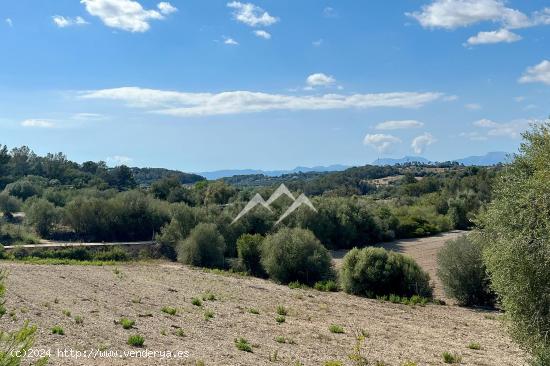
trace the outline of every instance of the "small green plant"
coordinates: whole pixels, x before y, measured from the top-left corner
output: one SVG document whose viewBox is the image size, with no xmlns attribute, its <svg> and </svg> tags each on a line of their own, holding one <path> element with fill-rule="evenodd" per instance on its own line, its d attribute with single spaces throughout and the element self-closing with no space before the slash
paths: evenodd
<svg viewBox="0 0 550 366">
<path fill-rule="evenodd" d="M 197 360 L 195 364 L 195 366 L 205 366 L 205 362 L 202 360 Z"/>
<path fill-rule="evenodd" d="M 281 315 L 278 315 L 275 319 L 278 324 L 281 324 L 285 322 L 286 320 L 285 316 Z"/>
<path fill-rule="evenodd" d="M 215 294 L 208 292 L 202 296 L 202 300 L 205 301 L 215 301 L 217 300 L 217 296 L 216 298 Z"/>
<path fill-rule="evenodd" d="M 185 337 L 185 333 L 183 329 L 182 328 L 178 328 L 175 333 L 176 336 L 181 337 Z"/>
<path fill-rule="evenodd" d="M 407 361 L 405 362 L 400 366 L 418 366 L 416 362 L 409 361 Z"/>
<path fill-rule="evenodd" d="M 333 360 L 329 360 L 331 361 L 326 361 L 324 364 L 324 366 L 342 366 L 344 365 L 341 361 Z"/>
<path fill-rule="evenodd" d="M 166 336 L 167 334 L 166 329 L 162 329 L 160 332 L 161 335 Z"/>
<path fill-rule="evenodd" d="M 278 351 L 276 350 L 271 354 L 269 356 L 269 361 L 272 362 L 277 362 L 278 360 Z"/>
<path fill-rule="evenodd" d="M 71 316 L 71 312 L 68 310 L 63 310 L 62 312 L 65 316 L 69 317 Z"/>
<path fill-rule="evenodd" d="M 195 306 L 200 306 L 198 307 L 202 306 L 202 301 L 198 298 L 194 297 L 196 298 L 192 298 L 191 303 Z"/>
<path fill-rule="evenodd" d="M 177 309 L 173 307 L 165 306 L 160 310 L 163 312 L 170 315 L 176 315 L 177 311 Z"/>
<path fill-rule="evenodd" d="M 289 283 L 288 286 L 291 289 L 298 289 L 305 288 L 306 286 L 297 281 L 293 281 Z"/>
<path fill-rule="evenodd" d="M 131 335 L 128 339 L 127 343 L 131 346 L 136 347 L 142 347 L 144 344 L 144 337 L 140 335 Z"/>
<path fill-rule="evenodd" d="M 253 314 L 258 315 L 260 314 L 259 310 L 258 310 L 255 308 L 251 308 L 247 311 L 249 311 L 249 313 Z"/>
<path fill-rule="evenodd" d="M 214 318 L 214 312 L 211 310 L 209 309 L 204 312 L 204 318 L 205 320 L 209 320 L 213 318 Z"/>
<path fill-rule="evenodd" d="M 470 344 L 469 342 L 468 348 L 474 350 L 479 350 L 481 349 L 481 345 L 479 343 L 475 342 L 471 342 Z"/>
<path fill-rule="evenodd" d="M 443 360 L 445 363 L 450 364 L 460 363 L 462 359 L 460 355 L 456 354 L 453 354 L 449 352 L 445 352 L 442 354 Z"/>
<path fill-rule="evenodd" d="M 83 318 L 80 316 L 75 316 L 74 319 L 75 323 L 78 324 L 83 324 Z"/>
<path fill-rule="evenodd" d="M 329 327 L 329 331 L 332 333 L 340 334 L 344 333 L 344 328 L 342 326 L 335 324 L 331 324 Z"/>
<path fill-rule="evenodd" d="M 59 326 L 55 326 L 51 329 L 51 333 L 54 334 L 60 335 L 64 335 L 64 329 Z"/>
<path fill-rule="evenodd" d="M 235 339 L 235 345 L 238 350 L 248 352 L 252 352 L 252 347 L 246 339 L 241 337 L 242 338 Z"/>
<path fill-rule="evenodd" d="M 328 281 L 319 281 L 314 284 L 314 288 L 319 291 L 328 292 L 337 292 L 338 290 L 338 286 L 335 281 L 331 280 L 326 280 Z"/>
<path fill-rule="evenodd" d="M 276 342 L 279 343 L 286 343 L 286 340 L 284 336 L 276 336 L 275 339 Z"/>
<path fill-rule="evenodd" d="M 125 318 L 121 318 L 123 319 L 120 319 L 119 323 L 122 325 L 123 329 L 129 329 L 133 328 L 135 322 L 136 321 Z"/>
<path fill-rule="evenodd" d="M 278 315 L 285 316 L 288 314 L 288 310 L 283 306 L 282 305 L 278 305 L 276 311 Z"/>
</svg>

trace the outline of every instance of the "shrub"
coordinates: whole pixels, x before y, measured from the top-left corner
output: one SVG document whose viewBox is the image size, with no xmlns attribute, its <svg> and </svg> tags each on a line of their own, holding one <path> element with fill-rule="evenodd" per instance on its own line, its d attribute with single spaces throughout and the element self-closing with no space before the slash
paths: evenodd
<svg viewBox="0 0 550 366">
<path fill-rule="evenodd" d="M 177 309 L 173 307 L 165 306 L 160 310 L 163 312 L 170 315 L 175 315 L 177 313 Z"/>
<path fill-rule="evenodd" d="M 336 282 L 332 280 L 327 280 L 329 281 L 320 281 L 315 283 L 314 288 L 319 291 L 328 292 L 337 292 L 338 290 L 338 286 Z"/>
<path fill-rule="evenodd" d="M 329 326 L 329 330 L 331 333 L 340 334 L 344 333 L 344 328 L 342 326 L 334 324 L 332 324 Z"/>
<path fill-rule="evenodd" d="M 286 320 L 285 316 L 281 315 L 278 315 L 275 319 L 278 324 L 281 324 L 285 322 Z"/>
<path fill-rule="evenodd" d="M 134 327 L 135 322 L 136 321 L 125 318 L 121 318 L 119 323 L 122 325 L 123 329 L 130 329 Z"/>
<path fill-rule="evenodd" d="M 479 350 L 481 349 L 481 345 L 479 343 L 475 342 L 471 342 L 470 344 L 469 342 L 468 348 L 474 350 Z"/>
<path fill-rule="evenodd" d="M 272 235 L 267 236 L 262 246 L 262 264 L 269 276 L 275 280 L 286 284 L 292 281 L 298 281 L 305 284 L 311 285 L 318 281 L 325 280 L 332 276 L 331 258 L 327 250 L 315 237 L 312 232 L 304 229 L 298 229 L 284 228 Z"/>
<path fill-rule="evenodd" d="M 258 234 L 253 235 L 249 234 L 242 234 L 236 242 L 238 256 L 240 264 L 242 265 L 245 271 L 255 276 L 261 277 L 265 276 L 265 271 L 261 264 L 261 246 L 264 238 Z"/>
<path fill-rule="evenodd" d="M 215 317 L 213 316 L 215 315 L 213 311 L 211 310 L 207 310 L 204 312 L 204 316 L 205 320 L 209 320 Z"/>
<path fill-rule="evenodd" d="M 238 350 L 248 352 L 252 352 L 252 348 L 248 341 L 244 338 L 240 337 L 242 338 L 235 339 L 235 345 Z"/>
<path fill-rule="evenodd" d="M 144 344 L 144 337 L 140 335 L 131 335 L 128 339 L 127 343 L 130 345 L 134 347 L 142 347 Z"/>
<path fill-rule="evenodd" d="M 419 267 L 417 263 L 410 257 L 380 248 L 369 247 L 361 249 L 353 248 L 344 258 L 340 276 L 342 287 L 345 292 L 362 296 L 373 297 L 392 294 L 409 297 L 413 295 L 418 295 L 431 298 L 432 294 L 432 289 L 429 282 L 429 275 Z"/>
<path fill-rule="evenodd" d="M 196 298 L 192 298 L 191 303 L 196 306 L 202 306 L 202 301 L 198 298 L 194 297 Z"/>
<path fill-rule="evenodd" d="M 60 217 L 58 209 L 50 202 L 44 199 L 38 198 L 33 198 L 26 209 L 26 221 L 34 227 L 41 236 L 48 236 L 58 222 Z"/>
<path fill-rule="evenodd" d="M 58 326 L 55 326 L 51 329 L 51 333 L 54 334 L 60 335 L 64 335 L 64 331 L 62 327 Z"/>
<path fill-rule="evenodd" d="M 490 283 L 482 257 L 482 249 L 480 245 L 470 240 L 466 236 L 462 236 L 454 240 L 450 240 L 446 242 L 444 247 L 440 250 L 437 257 L 438 265 L 438 269 L 437 273 L 443 284 L 446 295 L 457 300 L 459 304 L 469 306 L 473 305 L 490 306 L 494 305 L 495 301 L 495 296 L 490 287 Z"/>
<path fill-rule="evenodd" d="M 550 298 L 549 293 L 550 269 L 550 207 L 548 203 L 550 196 L 550 188 L 548 156 L 550 156 L 550 123 L 545 123 L 524 134 L 524 141 L 513 163 L 505 168 L 493 191 L 493 200 L 476 223 L 479 229 L 479 235 L 474 238 L 484 246 L 484 257 L 491 280 L 492 287 L 499 297 L 499 302 L 508 317 L 512 336 L 524 349 L 532 354 L 540 365 L 550 365 Z"/>
<path fill-rule="evenodd" d="M 462 359 L 460 355 L 449 353 L 451 352 L 445 352 L 442 354 L 443 360 L 444 362 L 449 364 L 460 363 Z"/>
<path fill-rule="evenodd" d="M 178 260 L 185 264 L 214 268 L 222 268 L 224 265 L 224 260 L 225 242 L 214 224 L 200 223 L 191 231 L 190 235 L 182 242 L 177 246 L 178 254 Z"/>
<path fill-rule="evenodd" d="M 282 305 L 278 305 L 276 311 L 278 315 L 286 316 L 288 314 L 288 310 L 283 306 Z"/>
</svg>

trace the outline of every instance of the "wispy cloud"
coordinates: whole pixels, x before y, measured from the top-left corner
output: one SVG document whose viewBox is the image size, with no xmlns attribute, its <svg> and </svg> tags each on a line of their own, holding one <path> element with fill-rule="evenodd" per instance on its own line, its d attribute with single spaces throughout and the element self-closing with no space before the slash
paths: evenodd
<svg viewBox="0 0 550 366">
<path fill-rule="evenodd" d="M 323 16 L 327 18 L 334 18 L 338 17 L 338 15 L 337 11 L 333 8 L 329 6 L 328 6 L 323 9 Z"/>
<path fill-rule="evenodd" d="M 420 154 L 424 152 L 427 146 L 431 145 L 437 141 L 431 134 L 427 132 L 423 134 L 414 138 L 411 144 L 411 147 L 416 154 Z"/>
<path fill-rule="evenodd" d="M 178 10 L 168 2 L 161 2 L 157 4 L 157 9 L 146 10 L 139 2 L 131 0 L 81 0 L 90 15 L 99 17 L 106 26 L 132 32 L 144 32 L 150 29 L 150 20 L 162 20 L 167 15 Z"/>
<path fill-rule="evenodd" d="M 521 133 L 527 130 L 532 122 L 531 120 L 524 119 L 520 119 L 516 120 L 506 123 L 501 123 L 488 119 L 482 119 L 472 123 L 475 127 L 483 129 L 486 131 L 486 136 L 491 137 L 506 137 L 516 139 L 521 137 Z"/>
<path fill-rule="evenodd" d="M 400 120 L 398 121 L 387 121 L 380 123 L 376 125 L 375 129 L 380 130 L 390 130 L 407 129 L 418 128 L 424 126 L 424 123 L 419 121 L 413 120 Z"/>
<path fill-rule="evenodd" d="M 13 27 L 13 22 L 11 18 L 6 18 L 5 20 L 6 24 L 10 27 Z"/>
<path fill-rule="evenodd" d="M 234 9 L 233 15 L 235 20 L 245 24 L 252 27 L 265 26 L 269 26 L 275 24 L 280 20 L 276 17 L 272 16 L 266 11 L 260 7 L 255 5 L 251 3 L 242 3 L 237 1 L 233 1 L 226 4 L 228 7 Z"/>
<path fill-rule="evenodd" d="M 312 45 L 316 47 L 320 47 L 323 43 L 324 42 L 323 39 L 319 39 L 317 40 L 312 42 Z"/>
<path fill-rule="evenodd" d="M 364 139 L 363 142 L 365 145 L 373 147 L 381 153 L 384 153 L 392 151 L 394 147 L 402 142 L 398 137 L 392 135 L 384 134 L 367 134 Z"/>
<path fill-rule="evenodd" d="M 254 33 L 256 36 L 267 40 L 271 39 L 271 34 L 264 30 L 255 30 Z"/>
<path fill-rule="evenodd" d="M 114 155 L 116 156 L 111 156 L 106 158 L 106 162 L 112 165 L 118 166 L 123 165 L 127 165 L 134 161 L 133 160 L 133 159 L 129 157 L 121 155 Z"/>
<path fill-rule="evenodd" d="M 52 17 L 54 24 L 61 28 L 63 28 L 71 26 L 84 25 L 89 24 L 86 20 L 79 16 L 73 18 L 69 17 L 65 17 L 60 15 L 56 15 Z"/>
<path fill-rule="evenodd" d="M 53 121 L 45 119 L 27 119 L 21 122 L 21 126 L 29 128 L 51 128 L 55 127 L 55 125 Z"/>
<path fill-rule="evenodd" d="M 344 95 L 340 94 L 311 95 L 301 96 L 245 91 L 231 91 L 216 93 L 192 93 L 141 88 L 137 87 L 123 87 L 118 88 L 89 91 L 79 93 L 79 97 L 85 99 L 99 99 L 121 101 L 132 107 L 146 108 L 149 112 L 182 117 L 222 115 L 261 112 L 277 110 L 288 110 L 293 111 L 302 110 L 365 109 L 381 107 L 396 108 L 419 108 L 426 104 L 443 98 L 444 94 L 436 92 L 398 92 Z"/>
<path fill-rule="evenodd" d="M 466 103 L 464 107 L 469 110 L 481 110 L 482 108 L 482 106 L 480 104 L 476 103 L 468 103 L 467 105 Z"/>
<path fill-rule="evenodd" d="M 511 43 L 516 42 L 522 39 L 522 37 L 512 32 L 507 29 L 501 29 L 497 31 L 484 32 L 480 32 L 475 36 L 470 37 L 467 41 L 467 45 L 495 44 L 496 43 Z"/>
<path fill-rule="evenodd" d="M 531 83 L 538 82 L 550 85 L 550 61 L 544 59 L 542 62 L 534 66 L 528 67 L 527 69 L 519 80 L 520 83 Z"/>
<path fill-rule="evenodd" d="M 234 46 L 236 46 L 240 44 L 237 41 L 230 37 L 224 37 L 224 44 Z"/>
</svg>

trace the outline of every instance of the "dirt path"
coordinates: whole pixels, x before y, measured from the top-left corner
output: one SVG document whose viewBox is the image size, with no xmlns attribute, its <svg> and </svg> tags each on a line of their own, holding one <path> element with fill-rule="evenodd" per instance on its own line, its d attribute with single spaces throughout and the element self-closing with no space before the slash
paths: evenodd
<svg viewBox="0 0 550 366">
<path fill-rule="evenodd" d="M 408 255 L 415 259 L 420 266 L 430 274 L 430 277 L 434 284 L 434 292 L 436 297 L 448 301 L 445 297 L 441 283 L 437 275 L 437 253 L 444 245 L 447 240 L 454 239 L 467 233 L 467 231 L 454 230 L 450 232 L 444 233 L 429 237 L 412 239 L 406 239 L 380 244 L 379 246 L 384 248 Z M 337 267 L 340 266 L 343 258 L 348 251 L 346 250 L 340 250 L 331 252 Z"/>
<path fill-rule="evenodd" d="M 441 354 L 446 351 L 462 355 L 462 365 L 509 366 L 525 365 L 524 356 L 505 334 L 498 319 L 499 314 L 448 306 L 412 307 L 356 297 L 341 293 L 324 293 L 313 290 L 293 289 L 261 279 L 214 274 L 168 262 L 97 267 L 93 266 L 53 266 L 0 262 L 0 267 L 9 269 L 7 307 L 14 315 L 7 314 L 0 319 L 0 329 L 7 330 L 21 326 L 26 319 L 39 327 L 35 349 L 52 350 L 50 365 L 196 365 L 196 360 L 204 360 L 206 365 L 271 365 L 276 352 L 279 365 L 322 365 L 329 360 L 341 360 L 346 366 L 355 343 L 355 331 L 364 330 L 369 333 L 366 355 L 370 361 L 383 360 L 386 365 L 399 366 L 409 360 L 421 365 L 444 365 Z M 188 352 L 188 358 L 177 359 L 145 358 L 117 358 L 79 359 L 58 357 L 57 350 L 99 350 L 112 353 L 133 350 L 125 343 L 131 333 L 145 336 L 145 349 L 152 351 Z M 253 347 L 252 354 L 237 350 L 234 343 L 236 337 L 245 337 Z M 200 297 L 208 292 L 215 294 L 216 301 L 204 301 L 201 307 L 190 304 L 193 297 Z M 276 309 L 279 304 L 289 309 L 286 321 L 280 325 L 275 321 Z M 126 330 L 116 323 L 122 316 L 136 321 L 134 329 Z M 327 328 L 332 324 L 344 326 L 345 334 L 333 334 Z M 173 316 L 161 312 L 163 306 L 177 307 L 177 314 Z M 52 335 L 51 328 L 58 324 L 64 329 L 65 335 Z M 472 350 L 467 347 L 470 342 L 479 342 L 482 350 Z M 213 318 L 207 321 L 204 314 L 208 310 L 213 311 Z M 274 339 L 279 336 L 285 337 L 288 343 L 279 343 Z M 83 324 L 75 324 L 74 316 L 82 316 Z M 248 312 L 251 307 L 259 311 L 257 315 Z M 177 335 L 180 327 L 186 336 Z"/>
</svg>

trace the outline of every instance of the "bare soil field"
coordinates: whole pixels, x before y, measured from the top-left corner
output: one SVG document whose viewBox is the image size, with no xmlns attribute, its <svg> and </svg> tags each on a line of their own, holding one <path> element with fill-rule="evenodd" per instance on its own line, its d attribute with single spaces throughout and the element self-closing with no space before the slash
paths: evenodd
<svg viewBox="0 0 550 366">
<path fill-rule="evenodd" d="M 383 361 L 385 365 L 399 366 L 408 360 L 423 365 L 444 365 L 441 354 L 446 351 L 462 355 L 462 365 L 483 365 L 516 366 L 525 364 L 524 354 L 505 335 L 498 313 L 450 306 L 432 305 L 414 307 L 351 296 L 343 293 L 325 293 L 310 289 L 292 289 L 261 279 L 208 272 L 168 262 L 136 263 L 117 266 L 58 266 L 0 262 L 0 266 L 9 270 L 6 308 L 13 313 L 0 318 L 0 329 L 10 330 L 21 326 L 27 319 L 39 327 L 34 349 L 51 350 L 50 364 L 55 365 L 294 365 L 323 365 L 330 360 L 338 360 L 347 366 L 355 344 L 355 333 L 363 330 L 369 333 L 363 352 L 371 362 Z M 126 345 L 129 335 L 140 334 L 146 339 L 142 350 L 181 352 L 189 357 L 167 359 L 123 356 L 122 351 L 141 350 Z M 80 358 L 58 357 L 57 350 L 100 350 L 104 353 L 118 351 L 121 357 Z M 252 346 L 252 352 L 239 351 L 233 340 L 243 336 Z M 277 324 L 277 305 L 283 305 L 288 311 L 285 322 Z M 203 300 L 201 306 L 192 305 L 192 298 L 201 296 L 214 293 L 216 300 Z M 134 328 L 126 330 L 117 322 L 123 317 L 135 320 Z M 330 324 L 342 325 L 344 333 L 336 334 L 329 331 Z M 172 316 L 161 311 L 164 306 L 176 307 L 177 313 Z M 64 329 L 64 335 L 52 335 L 51 328 L 58 325 Z M 481 350 L 468 349 L 470 341 L 481 344 Z M 276 337 L 284 337 L 285 343 L 276 342 Z M 74 320 L 77 316 L 83 317 L 80 325 Z M 206 312 L 214 316 L 207 321 Z M 256 309 L 258 314 L 251 313 L 250 309 Z"/>
</svg>

